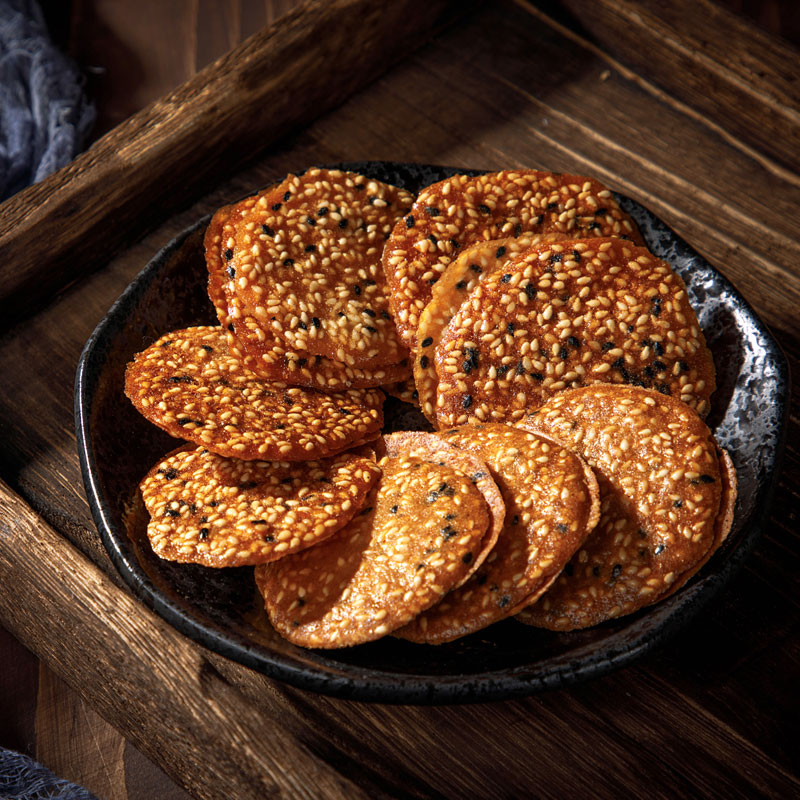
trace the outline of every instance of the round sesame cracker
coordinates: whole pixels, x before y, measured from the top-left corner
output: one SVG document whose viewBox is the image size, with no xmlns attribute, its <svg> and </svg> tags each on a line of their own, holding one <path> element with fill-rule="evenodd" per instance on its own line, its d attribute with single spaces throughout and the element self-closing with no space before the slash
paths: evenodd
<svg viewBox="0 0 800 800">
<path fill-rule="evenodd" d="M 326 457 L 378 436 L 383 420 L 382 410 L 383 394 L 376 389 L 354 389 L 328 394 L 308 389 L 267 382 L 255 375 L 229 353 L 225 334 L 220 327 L 200 326 L 172 332 L 163 336 L 148 348 L 137 354 L 126 370 L 125 392 L 137 409 L 150 421 L 176 437 L 191 441 L 221 455 L 250 460 L 306 461 Z"/>
<path fill-rule="evenodd" d="M 293 643 L 304 647 L 327 648 L 344 647 L 377 639 L 400 627 L 441 598 L 468 571 L 489 523 L 485 501 L 468 476 L 454 469 L 413 458 L 381 459 L 383 474 L 362 512 L 335 535 L 321 545 L 256 569 L 256 581 L 273 627 Z"/>
<path fill-rule="evenodd" d="M 484 497 L 490 513 L 490 523 L 479 549 L 474 555 L 472 567 L 457 585 L 463 584 L 483 563 L 496 543 L 505 519 L 505 502 L 485 462 L 472 453 L 457 449 L 435 434 L 416 431 L 401 431 L 383 436 L 380 441 L 387 456 L 396 458 L 404 456 L 418 458 L 444 466 L 449 466 L 468 475 Z"/>
<path fill-rule="evenodd" d="M 257 358 L 278 344 L 289 350 L 326 357 L 353 367 L 375 367 L 398 363 L 408 354 L 398 340 L 389 309 L 381 257 L 385 240 L 398 218 L 407 212 L 414 198 L 406 191 L 354 173 L 313 168 L 300 175 L 289 175 L 284 181 L 257 196 L 241 202 L 233 210 L 212 221 L 212 231 L 206 240 L 207 252 L 212 251 L 210 268 L 220 272 L 212 252 L 220 252 L 224 266 L 224 288 L 232 330 L 247 353 Z"/>
<path fill-rule="evenodd" d="M 428 420 L 435 424 L 436 393 L 438 382 L 435 364 L 435 351 L 440 341 L 442 332 L 462 304 L 482 280 L 498 268 L 513 260 L 537 243 L 564 240 L 570 238 L 563 234 L 537 234 L 527 233 L 519 237 L 477 242 L 470 246 L 448 265 L 432 288 L 431 299 L 420 316 L 417 332 L 417 347 L 413 370 L 421 410 Z"/>
<path fill-rule="evenodd" d="M 395 225 L 383 253 L 383 266 L 387 276 L 393 313 L 400 337 L 413 352 L 416 346 L 416 333 L 420 314 L 430 300 L 432 288 L 445 268 L 460 250 L 478 241 L 497 239 L 529 233 L 563 233 L 575 238 L 606 236 L 624 236 L 640 243 L 641 238 L 631 218 L 621 210 L 611 192 L 594 179 L 532 170 L 507 170 L 478 176 L 456 175 L 423 189 L 409 213 Z"/>
<path fill-rule="evenodd" d="M 595 525 L 599 515 L 597 484 L 591 471 L 577 455 L 551 440 L 507 425 L 495 424 L 462 427 L 437 434 L 452 446 L 475 453 L 486 462 L 502 494 L 506 509 L 505 523 L 495 546 L 485 562 L 464 585 L 448 594 L 441 602 L 395 634 L 412 641 L 433 644 L 448 642 L 479 630 L 514 613 L 526 604 L 534 601 L 546 590 Z"/>
<path fill-rule="evenodd" d="M 213 567 L 235 567 L 269 562 L 319 543 L 344 526 L 359 510 L 380 473 L 374 459 L 345 453 L 327 459 L 301 463 L 247 461 L 219 456 L 206 449 L 187 446 L 173 452 L 151 469 L 139 486 L 150 517 L 147 532 L 154 553 L 164 559 Z"/>
<path fill-rule="evenodd" d="M 482 281 L 447 325 L 435 353 L 437 378 L 436 424 L 443 427 L 478 421 L 506 420 L 512 423 L 562 389 L 597 383 L 626 383 L 655 389 L 678 397 L 704 415 L 709 409 L 709 398 L 715 387 L 715 367 L 682 281 L 666 262 L 625 240 L 604 238 L 535 245 L 514 262 L 500 268 Z"/>
<path fill-rule="evenodd" d="M 600 489 L 601 517 L 595 529 L 549 591 L 517 618 L 529 624 L 556 630 L 570 630 L 588 627 L 635 611 L 656 602 L 677 589 L 696 572 L 726 536 L 731 524 L 735 497 L 735 473 L 726 455 L 721 460 L 714 438 L 696 412 L 678 400 L 640 387 L 597 385 L 560 393 L 521 423 L 528 430 L 553 436 L 582 455 L 595 471 Z"/>
</svg>

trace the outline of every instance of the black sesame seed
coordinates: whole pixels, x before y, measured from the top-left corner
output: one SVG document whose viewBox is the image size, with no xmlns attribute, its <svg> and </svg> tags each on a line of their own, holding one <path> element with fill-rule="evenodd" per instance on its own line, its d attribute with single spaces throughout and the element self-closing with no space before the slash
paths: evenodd
<svg viewBox="0 0 800 800">
<path fill-rule="evenodd" d="M 562 523 L 558 523 L 556 526 L 557 530 L 562 533 L 566 533 L 568 531 L 568 527 L 566 524 Z"/>
<path fill-rule="evenodd" d="M 533 373 L 533 372 L 529 374 L 531 378 L 541 383 L 544 379 L 544 375 L 541 373 L 537 372 Z"/>
<path fill-rule="evenodd" d="M 500 258 L 504 256 L 506 252 L 506 247 L 502 246 L 496 250 L 496 258 Z"/>
<path fill-rule="evenodd" d="M 433 216 L 440 216 L 441 212 L 440 212 L 439 208 L 431 206 L 425 206 L 425 211 L 428 215 Z"/>
<path fill-rule="evenodd" d="M 356 296 L 360 296 L 361 294 L 361 287 L 357 285 L 353 289 Z"/>
<path fill-rule="evenodd" d="M 514 515 L 512 522 L 513 525 L 518 525 L 520 521 L 520 519 L 519 515 Z"/>
<path fill-rule="evenodd" d="M 711 476 L 706 474 L 702 474 L 699 479 L 703 483 L 709 484 L 710 483 L 714 483 L 715 479 Z"/>
<path fill-rule="evenodd" d="M 276 203 L 272 205 L 271 208 L 274 211 L 279 211 L 282 206 L 282 204 L 280 203 Z"/>
<path fill-rule="evenodd" d="M 419 360 L 419 364 L 422 369 L 427 369 L 429 363 L 429 359 L 426 355 L 422 355 Z"/>
<path fill-rule="evenodd" d="M 298 322 L 298 328 L 302 329 L 303 330 L 307 330 L 308 328 L 307 324 L 301 320 L 299 321 Z"/>
<path fill-rule="evenodd" d="M 502 283 L 506 283 L 510 282 L 512 276 L 510 273 L 506 273 L 501 277 L 501 281 Z"/>
<path fill-rule="evenodd" d="M 236 274 L 235 268 L 231 266 L 230 265 L 227 269 L 227 273 L 230 278 L 234 278 Z"/>
<path fill-rule="evenodd" d="M 345 219 L 343 218 L 339 220 L 338 225 L 339 228 L 346 228 L 349 222 Z"/>
<path fill-rule="evenodd" d="M 663 356 L 665 351 L 661 342 L 653 342 L 653 349 L 657 356 Z"/>
<path fill-rule="evenodd" d="M 179 472 L 173 468 L 169 468 L 163 471 L 159 470 L 163 475 L 165 480 L 173 480 L 179 476 Z"/>
<path fill-rule="evenodd" d="M 291 195 L 291 192 L 288 191 L 284 193 L 283 197 L 283 201 L 286 202 L 290 199 Z"/>
<path fill-rule="evenodd" d="M 286 266 L 293 266 L 295 262 L 294 263 L 294 259 L 290 258 L 286 258 L 285 260 L 284 258 L 283 265 Z"/>
<path fill-rule="evenodd" d="M 622 566 L 621 564 L 617 564 L 613 566 L 611 574 L 612 579 L 616 579 L 620 574 L 622 570 Z"/>
<path fill-rule="evenodd" d="M 658 383 L 654 388 L 659 392 L 666 395 L 670 395 L 670 390 L 668 385 L 663 383 Z"/>
<path fill-rule="evenodd" d="M 592 568 L 592 574 L 596 577 L 600 575 L 600 569 L 597 565 Z"/>
<path fill-rule="evenodd" d="M 655 371 L 651 366 L 647 366 L 643 369 L 643 373 L 646 377 L 651 379 L 655 377 Z"/>
<path fill-rule="evenodd" d="M 612 362 L 611 366 L 616 369 L 620 369 L 621 370 L 625 368 L 625 361 L 623 357 L 619 357 L 613 362 Z"/>
<path fill-rule="evenodd" d="M 164 512 L 165 517 L 166 516 L 173 517 L 178 517 L 179 515 L 179 511 L 175 509 L 171 508 L 166 508 Z"/>
<path fill-rule="evenodd" d="M 261 226 L 263 233 L 269 236 L 274 237 L 275 234 L 273 229 L 268 226 L 269 225 L 264 224 Z"/>
<path fill-rule="evenodd" d="M 479 203 L 478 208 L 482 213 L 487 213 L 485 214 L 491 213 L 491 211 L 490 207 L 485 204 L 480 204 Z"/>
<path fill-rule="evenodd" d="M 521 223 L 517 223 L 514 228 L 514 234 L 515 238 L 517 238 L 521 235 L 522 231 L 522 227 Z"/>
<path fill-rule="evenodd" d="M 317 216 L 321 217 L 326 216 L 329 212 L 329 208 L 326 206 L 324 206 L 319 208 L 317 212 Z"/>
<path fill-rule="evenodd" d="M 581 344 L 580 340 L 579 340 L 574 336 L 570 336 L 567 340 L 568 344 L 574 348 L 580 348 Z"/>
<path fill-rule="evenodd" d="M 614 342 L 606 342 L 602 344 L 601 349 L 603 352 L 607 352 L 613 349 L 614 349 L 615 345 Z"/>
<path fill-rule="evenodd" d="M 658 555 L 665 550 L 665 545 L 663 544 L 658 544 L 660 545 L 657 545 L 654 551 L 654 555 Z"/>
<path fill-rule="evenodd" d="M 559 355 L 562 360 L 567 360 L 569 357 L 569 351 L 566 347 L 562 347 L 559 351 Z"/>
<path fill-rule="evenodd" d="M 464 409 L 468 409 L 472 405 L 473 399 L 471 395 L 468 394 L 463 397 L 462 405 Z"/>
<path fill-rule="evenodd" d="M 226 260 L 230 260 L 232 259 L 234 254 L 232 249 L 225 249 L 224 256 Z"/>
<path fill-rule="evenodd" d="M 413 216 L 408 216 L 405 221 L 406 223 L 406 227 L 410 229 L 410 228 L 414 227 L 415 223 L 415 221 Z"/>
<path fill-rule="evenodd" d="M 376 318 L 376 312 L 371 309 L 367 309 L 365 308 L 362 313 L 363 313 L 370 317 L 371 318 Z"/>
<path fill-rule="evenodd" d="M 170 383 L 178 383 L 195 384 L 196 380 L 188 375 L 182 375 L 178 376 L 171 376 L 166 380 Z"/>
<path fill-rule="evenodd" d="M 314 244 L 310 244 L 305 247 L 305 252 L 309 253 L 312 252 L 316 252 L 318 247 Z"/>
<path fill-rule="evenodd" d="M 689 372 L 689 365 L 684 361 L 679 361 L 678 363 L 681 370 L 685 372 Z"/>
<path fill-rule="evenodd" d="M 426 347 L 430 346 L 433 342 L 433 341 L 432 337 L 427 337 L 422 341 L 421 345 L 422 347 Z"/>
<path fill-rule="evenodd" d="M 673 507 L 676 508 L 681 508 L 683 504 L 683 500 L 675 500 L 673 503 Z"/>
<path fill-rule="evenodd" d="M 658 371 L 660 372 L 665 370 L 666 369 L 666 365 L 662 362 L 658 360 L 657 360 L 652 363 L 653 368 Z"/>
<path fill-rule="evenodd" d="M 454 287 L 458 290 L 462 290 L 466 288 L 468 282 L 465 280 L 460 280 Z"/>
<path fill-rule="evenodd" d="M 306 219 L 307 224 L 311 226 L 315 226 L 316 225 L 316 221 L 313 217 L 309 216 Z"/>
<path fill-rule="evenodd" d="M 470 267 L 471 270 L 476 273 L 479 274 L 483 271 L 481 266 L 476 264 L 471 264 Z"/>
<path fill-rule="evenodd" d="M 428 237 L 429 241 L 435 245 L 437 244 L 439 240 L 438 239 L 435 235 L 431 234 Z"/>
<path fill-rule="evenodd" d="M 381 317 L 385 320 L 390 320 L 391 316 L 388 311 L 384 310 L 381 313 Z"/>
<path fill-rule="evenodd" d="M 467 564 L 471 563 L 473 556 L 472 552 L 466 552 L 462 558 L 462 562 L 466 564 Z"/>
<path fill-rule="evenodd" d="M 551 202 L 547 204 L 547 209 L 551 210 L 559 207 L 557 202 Z"/>
<path fill-rule="evenodd" d="M 394 505 L 389 509 L 391 514 L 396 514 L 398 510 L 398 505 Z"/>
<path fill-rule="evenodd" d="M 511 599 L 509 595 L 503 595 L 498 601 L 498 607 L 502 608 L 506 607 L 510 603 Z"/>
<path fill-rule="evenodd" d="M 529 299 L 533 299 L 536 294 L 536 288 L 533 283 L 528 283 L 524 288 L 524 292 Z"/>
<path fill-rule="evenodd" d="M 563 254 L 559 253 L 555 253 L 550 257 L 549 262 L 552 264 L 558 263 L 563 261 Z"/>
<path fill-rule="evenodd" d="M 514 324 L 513 322 L 509 322 L 506 327 L 506 329 L 507 333 L 512 334 L 513 334 L 514 330 Z"/>
<path fill-rule="evenodd" d="M 498 367 L 497 366 L 496 371 L 498 376 L 503 376 L 507 373 L 510 368 L 510 365 L 502 365 Z"/>
<path fill-rule="evenodd" d="M 204 540 L 209 536 L 210 530 L 208 527 L 203 527 L 199 529 L 199 534 L 201 539 Z"/>
</svg>

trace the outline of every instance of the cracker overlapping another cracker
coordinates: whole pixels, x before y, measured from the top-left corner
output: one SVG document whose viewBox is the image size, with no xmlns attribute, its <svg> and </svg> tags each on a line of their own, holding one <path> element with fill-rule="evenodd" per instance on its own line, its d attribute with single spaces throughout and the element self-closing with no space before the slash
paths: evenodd
<svg viewBox="0 0 800 800">
<path fill-rule="evenodd" d="M 489 514 L 483 497 L 473 484 L 471 478 L 458 470 L 412 458 L 382 459 L 383 475 L 361 514 L 325 543 L 304 552 L 256 568 L 256 583 L 264 598 L 271 623 L 287 639 L 302 646 L 326 648 L 349 646 L 380 638 L 403 625 L 437 601 L 469 571 L 489 525 Z"/>
<path fill-rule="evenodd" d="M 643 388 L 595 385 L 559 394 L 523 421 L 524 429 L 554 437 L 581 454 L 595 471 L 600 489 L 601 517 L 594 531 L 553 586 L 538 603 L 519 615 L 519 619 L 533 625 L 560 630 L 583 628 L 638 610 L 671 594 L 695 574 L 725 539 L 731 526 L 736 494 L 735 470 L 727 453 L 719 449 L 709 430 L 693 410 L 676 399 Z"/>
<path fill-rule="evenodd" d="M 191 441 L 221 455 L 245 459 L 292 461 L 311 460 L 331 455 L 378 436 L 383 420 L 382 412 L 383 394 L 377 389 L 350 390 L 329 393 L 265 382 L 249 370 L 228 351 L 227 341 L 221 327 L 200 326 L 172 332 L 162 337 L 136 356 L 127 368 L 125 392 L 136 408 L 149 420 L 174 436 Z"/>
</svg>

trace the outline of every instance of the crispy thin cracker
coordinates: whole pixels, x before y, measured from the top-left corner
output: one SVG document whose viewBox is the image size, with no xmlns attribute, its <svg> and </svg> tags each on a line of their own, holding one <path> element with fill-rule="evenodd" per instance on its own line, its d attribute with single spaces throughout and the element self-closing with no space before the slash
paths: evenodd
<svg viewBox="0 0 800 800">
<path fill-rule="evenodd" d="M 351 367 L 371 368 L 399 363 L 408 354 L 398 340 L 389 311 L 381 255 L 385 239 L 397 219 L 407 211 L 413 199 L 409 192 L 354 173 L 313 168 L 300 175 L 290 175 L 280 184 L 223 212 L 213 219 L 205 242 L 210 278 L 209 290 L 217 299 L 215 305 L 220 308 L 218 284 L 222 284 L 227 309 L 221 324 L 230 326 L 244 352 L 257 360 L 279 345 L 288 351 L 322 356 Z"/>
<path fill-rule="evenodd" d="M 550 585 L 596 523 L 599 513 L 596 481 L 586 464 L 572 452 L 548 439 L 502 424 L 489 424 L 477 426 L 466 426 L 437 434 L 451 445 L 475 453 L 487 463 L 504 499 L 506 510 L 505 525 L 492 552 L 480 568 L 464 585 L 448 594 L 440 603 L 397 632 L 398 636 L 418 642 L 437 644 L 450 641 L 482 629 L 508 616 L 539 597 Z"/>
<path fill-rule="evenodd" d="M 249 460 L 307 461 L 328 456 L 378 436 L 382 423 L 383 394 L 376 389 L 350 390 L 329 394 L 262 381 L 228 353 L 225 335 L 221 328 L 204 326 L 184 329 L 167 334 L 136 356 L 127 368 L 125 391 L 135 406 L 147 419 L 176 437 L 191 441 L 221 455 Z"/>
<path fill-rule="evenodd" d="M 439 427 L 499 419 L 513 423 L 563 389 L 601 382 L 650 387 L 682 399 L 702 414 L 709 410 L 709 398 L 715 387 L 715 367 L 682 281 L 668 265 L 644 249 L 619 239 L 594 239 L 535 245 L 518 260 L 494 272 L 477 287 L 443 331 L 435 356 L 438 379 L 436 416 Z"/>
<path fill-rule="evenodd" d="M 421 313 L 430 300 L 432 288 L 445 268 L 463 248 L 477 242 L 531 233 L 561 233 L 576 238 L 595 236 L 624 236 L 641 243 L 641 238 L 631 218 L 620 209 L 611 192 L 591 178 L 537 171 L 507 170 L 475 177 L 457 175 L 428 187 L 422 191 L 408 214 L 396 224 L 384 250 L 383 259 L 394 317 L 400 337 L 413 352 L 416 347 L 416 331 Z"/>
<path fill-rule="evenodd" d="M 383 475 L 361 514 L 328 541 L 296 555 L 256 568 L 256 581 L 272 625 L 291 642 L 304 647 L 327 648 L 344 647 L 380 638 L 408 621 L 435 602 L 467 573 L 489 523 L 486 503 L 468 476 L 451 468 L 405 457 L 381 460 Z"/>
<path fill-rule="evenodd" d="M 479 549 L 475 554 L 472 568 L 464 577 L 458 585 L 463 584 L 483 563 L 496 543 L 505 519 L 505 502 L 485 462 L 472 453 L 456 449 L 435 434 L 416 431 L 401 431 L 383 436 L 381 440 L 386 455 L 394 458 L 403 456 L 423 459 L 444 466 L 448 466 L 467 474 L 484 497 L 490 513 L 490 524 Z"/>
<path fill-rule="evenodd" d="M 705 424 L 692 409 L 675 399 L 650 390 L 626 386 L 598 385 L 565 392 L 555 397 L 521 423 L 527 429 L 553 436 L 579 452 L 594 469 L 600 488 L 601 518 L 594 532 L 570 562 L 549 592 L 518 617 L 526 623 L 559 631 L 588 627 L 635 611 L 657 601 L 676 590 L 697 571 L 724 539 L 731 525 L 736 494 L 735 472 L 729 459 L 719 457 L 717 445 Z"/>
<path fill-rule="evenodd" d="M 436 393 L 438 385 L 435 360 L 435 351 L 441 339 L 442 332 L 463 303 L 482 280 L 503 265 L 514 260 L 535 244 L 570 239 L 564 234 L 528 234 L 513 238 L 478 242 L 470 246 L 449 264 L 433 287 L 431 299 L 420 316 L 417 334 L 417 350 L 414 360 L 414 381 L 418 394 L 420 408 L 430 422 L 435 423 Z"/>
<path fill-rule="evenodd" d="M 151 517 L 147 531 L 154 553 L 164 559 L 213 567 L 233 567 L 269 562 L 319 543 L 347 524 L 359 510 L 380 473 L 374 459 L 346 453 L 327 459 L 301 463 L 247 461 L 219 456 L 204 448 L 184 447 L 167 456 L 149 472 L 140 485 L 145 505 Z"/>
</svg>

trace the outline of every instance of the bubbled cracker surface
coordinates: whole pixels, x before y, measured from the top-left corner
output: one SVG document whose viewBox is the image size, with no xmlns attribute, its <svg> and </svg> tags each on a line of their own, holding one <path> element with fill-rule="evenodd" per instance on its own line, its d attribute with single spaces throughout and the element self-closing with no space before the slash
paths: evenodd
<svg viewBox="0 0 800 800">
<path fill-rule="evenodd" d="M 321 542 L 346 524 L 359 510 L 380 472 L 373 459 L 346 453 L 327 459 L 302 463 L 247 461 L 219 456 L 203 448 L 186 447 L 167 456 L 149 472 L 140 485 L 145 505 L 151 518 L 146 531 L 154 553 L 164 559 L 213 567 L 233 567 L 269 562 Z"/>
<path fill-rule="evenodd" d="M 432 288 L 445 268 L 462 249 L 476 242 L 534 233 L 560 233 L 579 238 L 594 236 L 626 236 L 640 243 L 641 239 L 630 217 L 621 210 L 610 191 L 591 178 L 537 171 L 507 170 L 474 177 L 457 175 L 423 189 L 408 215 L 396 223 L 383 254 L 383 265 L 387 277 L 395 320 L 401 338 L 412 351 L 416 343 L 416 331 L 420 315 L 430 299 Z"/>
<path fill-rule="evenodd" d="M 401 431 L 383 436 L 380 441 L 386 454 L 390 457 L 409 457 L 422 459 L 443 466 L 454 468 L 469 476 L 475 486 L 483 495 L 490 513 L 490 523 L 480 547 L 475 553 L 472 564 L 472 568 L 462 580 L 462 584 L 484 562 L 496 543 L 505 521 L 505 502 L 485 462 L 473 453 L 457 449 L 435 434 L 416 431 Z"/>
<path fill-rule="evenodd" d="M 440 428 L 477 421 L 505 420 L 514 422 L 561 390 L 601 382 L 651 387 L 680 399 L 705 414 L 715 385 L 714 365 L 683 283 L 667 264 L 645 250 L 621 239 L 592 239 L 534 246 L 518 260 L 495 271 L 478 286 L 444 329 L 435 356 L 438 380 L 436 416 Z"/>
<path fill-rule="evenodd" d="M 379 390 L 357 389 L 328 394 L 298 387 L 286 387 L 261 380 L 229 353 L 224 332 L 218 327 L 201 326 L 168 333 L 138 355 L 127 367 L 125 392 L 137 409 L 150 421 L 174 436 L 194 442 L 221 455 L 246 459 L 300 461 L 324 457 L 377 437 L 382 423 L 382 394 Z"/>
<path fill-rule="evenodd" d="M 436 606 L 423 614 L 395 634 L 413 641 L 435 644 L 449 641 L 479 630 L 510 615 L 527 602 L 532 602 L 546 589 L 583 541 L 597 520 L 598 511 L 596 482 L 580 458 L 567 449 L 533 434 L 503 424 L 466 426 L 439 434 L 451 445 L 475 453 L 487 463 L 502 494 L 506 509 L 505 523 L 494 549 L 480 568 L 464 585 L 450 593 Z"/>
<path fill-rule="evenodd" d="M 728 474 L 721 472 L 716 443 L 705 424 L 691 409 L 679 401 L 649 390 L 633 387 L 601 385 L 565 392 L 554 398 L 522 423 L 526 429 L 551 435 L 578 451 L 595 471 L 600 489 L 601 516 L 596 528 L 549 591 L 519 617 L 530 624 L 558 630 L 584 628 L 640 609 L 676 590 L 706 559 L 728 532 L 718 529 L 718 517 L 729 527 L 735 491 L 731 494 Z M 726 508 L 720 507 L 724 495 Z"/>
<path fill-rule="evenodd" d="M 515 259 L 535 244 L 544 241 L 548 242 L 568 239 L 564 234 L 523 234 L 518 238 L 509 238 L 473 244 L 448 265 L 433 287 L 431 299 L 420 316 L 417 332 L 417 349 L 414 359 L 413 373 L 421 410 L 431 423 L 435 423 L 436 392 L 438 384 L 435 362 L 435 352 L 445 328 L 462 304 L 485 277 L 501 266 Z"/>
<path fill-rule="evenodd" d="M 247 354 L 257 358 L 279 344 L 288 350 L 323 356 L 350 366 L 372 367 L 398 363 L 407 353 L 397 338 L 390 314 L 381 259 L 384 243 L 396 220 L 408 210 L 414 198 L 406 191 L 354 173 L 312 168 L 301 176 L 290 175 L 279 185 L 241 203 L 212 223 L 213 233 L 206 239 L 207 251 L 213 250 L 209 266 L 218 277 L 217 251 L 224 262 L 223 292 L 227 300 L 229 323 Z"/>
<path fill-rule="evenodd" d="M 485 501 L 468 476 L 450 468 L 406 457 L 381 460 L 383 475 L 363 511 L 344 528 L 321 545 L 256 569 L 256 580 L 272 625 L 287 639 L 301 646 L 324 648 L 343 647 L 381 638 L 433 604 L 465 575 L 489 523 Z"/>
</svg>

